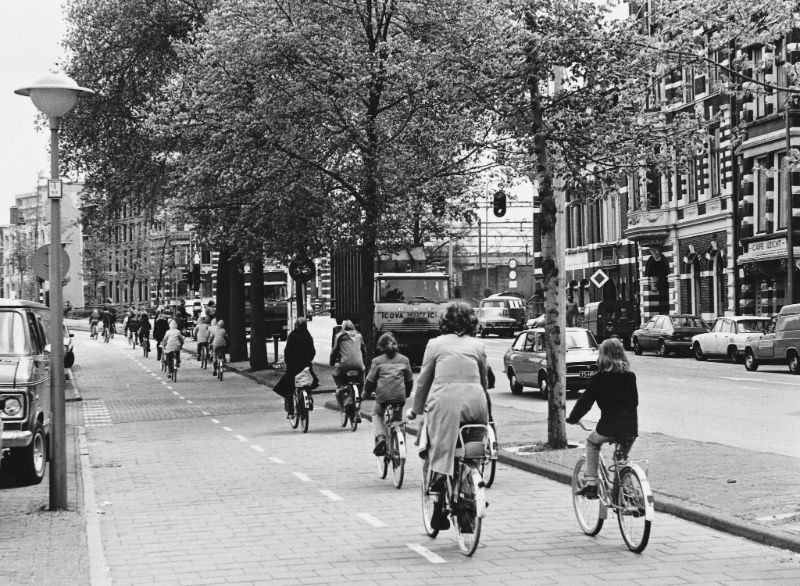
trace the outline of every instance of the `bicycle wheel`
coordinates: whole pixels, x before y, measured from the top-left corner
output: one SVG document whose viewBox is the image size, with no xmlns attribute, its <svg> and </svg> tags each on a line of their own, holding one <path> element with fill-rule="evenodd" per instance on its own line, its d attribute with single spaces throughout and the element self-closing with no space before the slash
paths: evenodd
<svg viewBox="0 0 800 586">
<path fill-rule="evenodd" d="M 380 479 L 384 479 L 388 476 L 389 459 L 385 456 L 376 456 L 376 463 L 378 475 Z"/>
<path fill-rule="evenodd" d="M 605 519 L 601 513 L 602 504 L 600 499 L 588 499 L 576 493 L 584 487 L 583 472 L 586 462 L 585 455 L 577 461 L 573 471 L 572 480 L 572 494 L 573 506 L 577 520 L 582 531 L 588 535 L 593 536 L 598 534 L 602 528 Z"/>
<path fill-rule="evenodd" d="M 482 526 L 482 520 L 485 515 L 485 487 L 480 473 L 476 467 L 463 464 L 468 469 L 461 473 L 460 485 L 457 492 L 458 499 L 453 508 L 452 518 L 456 530 L 459 547 L 462 553 L 467 556 L 472 556 L 476 550 L 479 544 Z"/>
<path fill-rule="evenodd" d="M 488 461 L 484 460 L 481 466 L 481 474 L 483 475 L 486 488 L 490 488 L 494 483 L 496 472 L 498 449 L 497 434 L 494 422 L 490 422 L 490 425 L 492 434 L 490 438 L 492 445 L 491 444 L 490 458 Z M 488 468 L 488 475 L 487 472 L 487 466 Z"/>
<path fill-rule="evenodd" d="M 390 453 L 392 466 L 393 482 L 395 488 L 400 489 L 402 486 L 404 478 L 404 470 L 406 459 L 402 453 L 400 442 L 400 432 L 395 428 L 390 431 Z"/>
<path fill-rule="evenodd" d="M 644 550 L 648 543 L 651 525 L 651 521 L 646 519 L 645 510 L 645 504 L 648 499 L 652 499 L 652 495 L 645 494 L 645 488 L 636 471 L 630 468 L 622 470 L 618 495 L 619 501 L 619 506 L 617 514 L 620 531 L 627 546 L 633 553 L 639 553 Z"/>
<path fill-rule="evenodd" d="M 350 419 L 351 431 L 355 432 L 357 430 L 360 418 L 359 415 L 359 411 L 357 406 L 354 403 L 351 408 L 351 412 L 349 416 Z"/>
<path fill-rule="evenodd" d="M 208 358 L 206 349 L 202 348 L 200 353 L 201 355 L 200 359 L 201 363 L 201 368 L 203 369 L 207 369 L 208 362 Z"/>
<path fill-rule="evenodd" d="M 303 433 L 307 433 L 309 426 L 309 414 L 308 410 L 306 406 L 305 396 L 305 391 L 301 391 L 299 394 L 297 409 L 299 413 L 300 422 Z"/>
<path fill-rule="evenodd" d="M 223 380 L 224 367 L 224 363 L 223 359 L 218 361 L 217 372 L 217 377 L 219 381 Z"/>
<path fill-rule="evenodd" d="M 426 534 L 432 538 L 436 538 L 440 530 L 432 528 L 432 520 L 435 507 L 442 505 L 434 501 L 434 497 L 428 491 L 429 476 L 428 471 L 428 460 L 423 460 L 421 491 L 421 504 L 423 524 Z"/>
</svg>

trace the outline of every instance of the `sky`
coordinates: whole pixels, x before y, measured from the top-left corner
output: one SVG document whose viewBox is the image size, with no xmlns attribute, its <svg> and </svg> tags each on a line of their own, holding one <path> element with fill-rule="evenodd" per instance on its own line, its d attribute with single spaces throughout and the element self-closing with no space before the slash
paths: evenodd
<svg viewBox="0 0 800 586">
<path fill-rule="evenodd" d="M 35 126 L 36 110 L 29 98 L 13 94 L 14 90 L 28 85 L 41 76 L 50 72 L 64 53 L 60 43 L 66 31 L 60 0 L 0 0 L 0 150 L 0 225 L 9 222 L 9 208 L 14 205 L 14 195 L 33 192 L 39 171 L 49 178 L 49 138 L 47 129 L 36 131 Z"/>
</svg>

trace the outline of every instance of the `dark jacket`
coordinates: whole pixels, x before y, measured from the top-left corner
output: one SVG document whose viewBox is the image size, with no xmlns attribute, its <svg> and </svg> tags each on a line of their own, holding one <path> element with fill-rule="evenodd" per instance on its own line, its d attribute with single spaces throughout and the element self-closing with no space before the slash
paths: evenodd
<svg viewBox="0 0 800 586">
<path fill-rule="evenodd" d="M 153 336 L 155 340 L 159 342 L 163 340 L 164 336 L 169 328 L 169 324 L 168 320 L 164 317 L 159 316 L 154 323 L 153 332 Z"/>
<path fill-rule="evenodd" d="M 601 412 L 601 416 L 596 428 L 597 433 L 605 436 L 617 438 L 634 437 L 638 436 L 638 419 L 637 415 L 638 397 L 635 373 L 599 372 L 592 377 L 587 388 L 575 404 L 566 422 L 572 424 L 577 423 L 592 407 L 596 401 Z"/>
<path fill-rule="evenodd" d="M 288 396 L 293 392 L 294 386 L 294 377 L 302 371 L 305 367 L 310 365 L 315 355 L 315 350 L 312 335 L 305 329 L 295 329 L 288 335 L 285 348 L 284 355 L 286 370 L 284 374 L 272 390 L 277 394 L 284 397 Z"/>
</svg>

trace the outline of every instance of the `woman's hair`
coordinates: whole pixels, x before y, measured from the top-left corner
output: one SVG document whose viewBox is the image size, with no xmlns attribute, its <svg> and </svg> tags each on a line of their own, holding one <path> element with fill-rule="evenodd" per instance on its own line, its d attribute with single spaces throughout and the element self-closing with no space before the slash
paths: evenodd
<svg viewBox="0 0 800 586">
<path fill-rule="evenodd" d="M 169 327 L 172 329 L 177 329 L 178 327 L 177 321 L 173 319 L 169 323 Z"/>
<path fill-rule="evenodd" d="M 224 327 L 224 321 L 220 319 L 220 320 L 217 321 L 217 327 Z"/>
<path fill-rule="evenodd" d="M 444 334 L 454 333 L 460 336 L 467 335 L 474 335 L 477 327 L 477 319 L 471 306 L 464 302 L 453 302 L 447 306 L 445 312 L 440 321 L 440 331 Z"/>
<path fill-rule="evenodd" d="M 354 330 L 356 329 L 354 323 L 350 320 L 343 320 L 341 326 L 342 326 L 342 330 Z"/>
<path fill-rule="evenodd" d="M 298 329 L 307 330 L 307 319 L 304 317 L 298 317 L 295 322 L 294 327 L 296 329 Z"/>
<path fill-rule="evenodd" d="M 376 349 L 379 354 L 386 354 L 389 358 L 393 358 L 397 354 L 398 350 L 397 342 L 394 336 L 390 331 L 380 336 L 376 345 Z"/>
<path fill-rule="evenodd" d="M 598 367 L 600 371 L 615 372 L 625 373 L 630 371 L 630 364 L 625 352 L 622 342 L 617 338 L 613 337 L 605 340 L 599 345 L 599 355 L 597 361 Z"/>
</svg>

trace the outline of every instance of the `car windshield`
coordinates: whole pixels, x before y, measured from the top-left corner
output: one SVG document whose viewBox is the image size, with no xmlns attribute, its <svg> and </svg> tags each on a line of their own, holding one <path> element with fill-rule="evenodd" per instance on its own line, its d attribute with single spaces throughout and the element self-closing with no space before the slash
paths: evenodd
<svg viewBox="0 0 800 586">
<path fill-rule="evenodd" d="M 495 308 L 505 308 L 505 301 L 484 301 L 480 303 L 482 309 Z"/>
<path fill-rule="evenodd" d="M 25 325 L 22 315 L 14 311 L 0 311 L 0 354 L 22 355 L 26 353 L 26 346 Z"/>
<path fill-rule="evenodd" d="M 590 331 L 567 331 L 566 336 L 566 345 L 567 349 L 597 349 L 597 343 Z"/>
<path fill-rule="evenodd" d="M 707 326 L 701 318 L 692 316 L 677 316 L 672 318 L 673 324 L 674 327 L 683 328 L 707 328 Z"/>
<path fill-rule="evenodd" d="M 443 302 L 449 299 L 449 284 L 447 278 L 379 278 L 377 284 L 379 293 L 378 298 L 379 302 Z"/>
<path fill-rule="evenodd" d="M 770 320 L 766 319 L 754 319 L 750 320 L 742 320 L 737 323 L 737 328 L 739 333 L 761 333 L 765 329 L 769 329 Z"/>
<path fill-rule="evenodd" d="M 482 306 L 481 309 L 484 315 L 502 316 L 506 312 L 505 308 L 497 306 Z"/>
<path fill-rule="evenodd" d="M 264 297 L 265 301 L 283 301 L 288 297 L 287 292 L 287 287 L 286 283 L 281 282 L 279 283 L 265 283 L 264 288 Z"/>
</svg>

